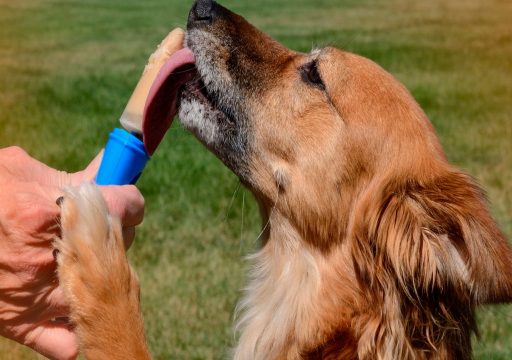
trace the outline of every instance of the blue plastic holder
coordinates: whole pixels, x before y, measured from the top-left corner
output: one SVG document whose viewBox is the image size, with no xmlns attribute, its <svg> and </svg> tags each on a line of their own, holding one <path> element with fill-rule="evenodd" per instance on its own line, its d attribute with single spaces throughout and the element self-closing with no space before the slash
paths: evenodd
<svg viewBox="0 0 512 360">
<path fill-rule="evenodd" d="M 103 156 L 102 161 L 96 179 L 96 184 L 101 185 L 118 185 L 135 184 L 142 172 L 146 164 L 151 159 L 146 151 L 144 144 L 138 137 L 122 129 L 116 128 L 110 134 Z"/>
</svg>

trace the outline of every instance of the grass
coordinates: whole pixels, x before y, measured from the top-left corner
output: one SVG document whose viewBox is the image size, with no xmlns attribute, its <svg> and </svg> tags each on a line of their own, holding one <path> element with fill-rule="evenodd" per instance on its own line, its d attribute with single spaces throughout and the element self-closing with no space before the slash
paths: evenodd
<svg viewBox="0 0 512 360">
<path fill-rule="evenodd" d="M 512 237 L 512 34 L 512 3 L 501 0 L 433 0 L 428 2 L 417 0 L 320 0 L 281 0 L 241 1 L 229 0 L 224 3 L 288 46 L 306 52 L 315 46 L 336 45 L 372 58 L 403 81 L 425 109 L 436 128 L 450 160 L 476 177 L 488 191 L 493 213 L 508 236 Z M 26 0 L 19 2 L 0 0 L 0 147 L 17 144 L 39 159 L 57 168 L 74 171 L 84 167 L 103 145 L 110 130 L 114 127 L 153 47 L 173 26 L 184 26 L 190 3 L 177 0 L 110 0 Z M 233 339 L 231 328 L 232 314 L 244 277 L 243 256 L 255 249 L 259 223 L 256 206 L 248 192 L 238 188 L 238 180 L 191 136 L 175 124 L 139 182 L 147 203 L 146 217 L 129 256 L 139 272 L 142 283 L 142 303 L 150 346 L 156 359 L 219 359 L 224 357 Z M 474 343 L 476 359 L 512 359 L 512 306 L 483 307 L 479 312 L 480 339 Z M 0 340 L 1 359 L 36 359 L 32 353 L 5 340 Z"/>
</svg>

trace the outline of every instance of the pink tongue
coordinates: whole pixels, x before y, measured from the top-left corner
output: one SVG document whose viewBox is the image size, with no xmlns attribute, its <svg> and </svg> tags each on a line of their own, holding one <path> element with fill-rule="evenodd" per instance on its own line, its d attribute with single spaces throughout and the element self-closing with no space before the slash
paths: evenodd
<svg viewBox="0 0 512 360">
<path fill-rule="evenodd" d="M 193 53 L 187 48 L 183 48 L 172 55 L 162 67 L 151 87 L 145 105 L 142 128 L 143 134 L 143 139 L 146 149 L 150 155 L 152 155 L 168 130 L 177 111 L 178 95 L 180 87 L 195 77 L 196 71 L 194 66 L 195 60 Z"/>
</svg>

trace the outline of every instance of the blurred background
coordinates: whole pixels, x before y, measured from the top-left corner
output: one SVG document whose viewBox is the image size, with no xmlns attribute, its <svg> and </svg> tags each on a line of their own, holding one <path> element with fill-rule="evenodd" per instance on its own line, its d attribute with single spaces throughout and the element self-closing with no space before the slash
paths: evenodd
<svg viewBox="0 0 512 360">
<path fill-rule="evenodd" d="M 512 2 L 504 0 L 292 0 L 227 0 L 222 2 L 289 47 L 306 52 L 317 46 L 334 45 L 372 58 L 404 83 L 423 107 L 436 128 L 450 160 L 474 176 L 488 191 L 492 211 L 505 233 L 512 237 Z M 108 134 L 115 126 L 151 52 L 169 30 L 185 24 L 191 1 L 175 0 L 20 0 L 0 0 L 0 147 L 16 144 L 26 149 L 31 155 L 57 168 L 72 172 L 83 168 L 105 144 Z M 129 253 L 142 283 L 142 304 L 149 344 L 156 359 L 223 359 L 233 343 L 232 314 L 244 280 L 244 257 L 256 248 L 260 224 L 257 208 L 251 195 L 239 185 L 238 179 L 175 122 L 138 184 L 146 199 L 146 218 Z M 512 359 L 512 306 L 489 306 L 479 310 L 480 337 L 474 343 L 476 359 Z M 32 352 L 4 339 L 0 339 L 0 359 L 38 359 Z"/>
</svg>

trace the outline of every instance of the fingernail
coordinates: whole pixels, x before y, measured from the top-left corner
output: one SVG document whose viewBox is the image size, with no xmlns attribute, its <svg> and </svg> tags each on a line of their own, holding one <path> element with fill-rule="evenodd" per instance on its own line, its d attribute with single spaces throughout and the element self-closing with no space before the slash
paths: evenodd
<svg viewBox="0 0 512 360">
<path fill-rule="evenodd" d="M 61 205 L 64 200 L 64 198 L 65 197 L 61 196 L 60 197 L 56 199 L 56 203 L 58 206 L 62 206 Z"/>
</svg>

